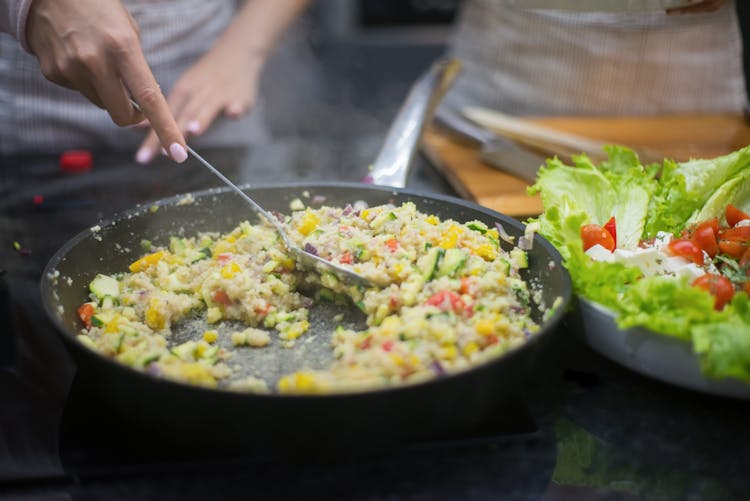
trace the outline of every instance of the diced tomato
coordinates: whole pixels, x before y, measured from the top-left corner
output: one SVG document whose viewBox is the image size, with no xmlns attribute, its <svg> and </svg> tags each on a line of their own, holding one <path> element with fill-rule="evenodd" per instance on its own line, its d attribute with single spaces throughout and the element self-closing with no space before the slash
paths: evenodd
<svg viewBox="0 0 750 501">
<path fill-rule="evenodd" d="M 393 295 L 389 297 L 389 308 L 392 310 L 397 310 L 400 303 L 400 300 L 395 296 Z"/>
<path fill-rule="evenodd" d="M 385 244 L 390 250 L 392 252 L 396 251 L 398 246 L 398 242 L 396 238 L 391 238 L 385 242 Z"/>
<path fill-rule="evenodd" d="M 364 350 L 370 348 L 372 340 L 372 336 L 368 336 L 363 340 L 359 343 L 358 348 Z"/>
<path fill-rule="evenodd" d="M 473 296 L 475 293 L 475 285 L 470 277 L 461 277 L 461 284 L 459 290 L 460 294 L 467 294 Z"/>
<path fill-rule="evenodd" d="M 672 255 L 682 257 L 696 264 L 700 265 L 704 265 L 704 259 L 703 250 L 691 240 L 683 239 L 678 239 L 670 241 L 668 248 Z"/>
<path fill-rule="evenodd" d="M 693 242 L 703 250 L 712 258 L 718 254 L 719 248 L 717 239 L 713 229 L 711 226 L 704 226 L 700 225 L 693 233 L 692 238 Z"/>
<path fill-rule="evenodd" d="M 270 312 L 271 306 L 268 302 L 264 300 L 262 304 L 256 305 L 253 309 L 253 310 L 257 315 L 265 317 Z M 227 299 L 229 299 L 228 296 Z"/>
<path fill-rule="evenodd" d="M 716 274 L 706 274 L 696 278 L 691 285 L 707 291 L 715 297 L 714 308 L 717 310 L 722 310 L 726 304 L 730 302 L 734 294 L 734 287 L 730 280 L 722 275 Z"/>
<path fill-rule="evenodd" d="M 213 301 L 220 304 L 225 305 L 231 305 L 232 301 L 227 294 L 223 289 L 217 289 L 214 293 L 212 297 Z"/>
<path fill-rule="evenodd" d="M 750 263 L 750 247 L 748 247 L 744 252 L 739 260 L 739 265 L 744 269 L 746 269 Z"/>
<path fill-rule="evenodd" d="M 615 241 L 612 235 L 602 227 L 596 224 L 588 224 L 583 226 L 582 226 L 580 231 L 584 249 L 585 251 L 597 244 L 613 252 L 615 248 Z"/>
<path fill-rule="evenodd" d="M 719 240 L 718 244 L 721 253 L 729 256 L 735 259 L 741 259 L 746 250 L 749 248 L 746 244 L 736 241 L 723 240 Z"/>
<path fill-rule="evenodd" d="M 701 223 L 697 225 L 694 231 L 697 231 L 709 227 L 717 238 L 719 234 L 719 222 L 717 218 L 712 218 Z"/>
<path fill-rule="evenodd" d="M 85 303 L 77 309 L 77 313 L 81 321 L 87 329 L 90 329 L 92 325 L 92 318 L 95 312 L 94 306 L 90 303 Z"/>
<path fill-rule="evenodd" d="M 612 216 L 605 224 L 603 228 L 610 233 L 614 241 L 615 247 L 616 249 L 617 243 L 616 221 L 614 216 Z"/>
<path fill-rule="evenodd" d="M 464 310 L 466 305 L 459 295 L 452 291 L 447 290 L 443 290 L 434 294 L 426 300 L 425 304 L 436 306 L 443 311 L 447 311 L 451 310 L 457 312 Z"/>
<path fill-rule="evenodd" d="M 382 344 L 383 351 L 390 352 L 392 349 L 394 345 L 394 342 L 392 341 L 387 341 Z"/>
<path fill-rule="evenodd" d="M 344 264 L 351 264 L 353 261 L 353 257 L 351 253 L 352 252 L 346 251 L 340 256 L 339 261 Z"/>
<path fill-rule="evenodd" d="M 219 263 L 224 264 L 228 262 L 232 257 L 232 253 L 221 253 L 216 256 L 216 259 Z"/>
<path fill-rule="evenodd" d="M 746 281 L 743 286 L 743 291 L 749 295 L 750 295 L 750 281 Z"/>
<path fill-rule="evenodd" d="M 730 203 L 725 210 L 725 216 L 728 226 L 733 227 L 740 221 L 746 219 L 750 219 L 750 215 L 742 211 Z"/>
<path fill-rule="evenodd" d="M 742 242 L 750 242 L 750 226 L 739 226 L 720 231 L 719 236 L 720 240 L 726 240 Z"/>
</svg>

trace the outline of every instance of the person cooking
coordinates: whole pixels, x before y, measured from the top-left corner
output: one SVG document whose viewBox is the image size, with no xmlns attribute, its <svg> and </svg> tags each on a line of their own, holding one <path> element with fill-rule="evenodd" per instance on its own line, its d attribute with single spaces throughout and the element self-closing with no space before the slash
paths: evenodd
<svg viewBox="0 0 750 501">
<path fill-rule="evenodd" d="M 218 145 L 245 144 L 263 132 L 257 114 L 247 114 L 255 102 L 261 70 L 275 42 L 310 0 L 247 0 L 239 3 L 221 0 L 0 0 L 0 30 L 13 36 L 0 38 L 0 154 L 55 152 L 73 148 L 137 148 L 136 161 L 147 164 L 162 148 L 176 163 L 186 160 L 186 137 L 201 136 L 205 144 Z M 151 127 L 145 138 L 136 128 L 120 128 L 140 123 Z M 130 97 L 141 107 L 142 114 L 131 105 Z M 225 118 L 240 119 L 239 123 L 227 124 Z"/>
<path fill-rule="evenodd" d="M 465 106 L 483 106 L 518 115 L 646 115 L 676 113 L 742 113 L 747 103 L 742 63 L 742 42 L 735 2 L 718 0 L 599 1 L 595 3 L 567 0 L 469 0 L 459 16 L 449 54 L 461 59 L 464 69 L 446 98 L 446 105 L 458 110 Z"/>
</svg>

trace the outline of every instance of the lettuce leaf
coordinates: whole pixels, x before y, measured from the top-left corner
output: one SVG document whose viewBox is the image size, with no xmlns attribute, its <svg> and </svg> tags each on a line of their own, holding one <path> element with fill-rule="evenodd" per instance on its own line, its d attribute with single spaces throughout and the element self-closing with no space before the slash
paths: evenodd
<svg viewBox="0 0 750 501">
<path fill-rule="evenodd" d="M 750 145 L 730 154 L 712 159 L 702 159 L 679 163 L 669 160 L 665 160 L 658 189 L 652 198 L 649 209 L 650 216 L 645 228 L 645 238 L 653 237 L 659 231 L 678 232 L 686 226 L 693 215 L 701 209 L 712 196 L 719 192 L 720 187 L 738 173 L 750 165 Z M 730 201 L 724 198 L 724 209 Z"/>
</svg>

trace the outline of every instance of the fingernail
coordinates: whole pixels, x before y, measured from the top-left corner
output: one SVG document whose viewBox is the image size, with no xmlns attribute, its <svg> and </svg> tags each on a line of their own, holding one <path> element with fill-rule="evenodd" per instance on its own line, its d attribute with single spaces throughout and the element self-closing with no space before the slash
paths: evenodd
<svg viewBox="0 0 750 501">
<path fill-rule="evenodd" d="M 167 152 L 165 148 L 161 147 L 161 154 L 166 157 L 167 156 L 168 156 Z"/>
<path fill-rule="evenodd" d="M 169 150 L 171 156 L 173 160 L 179 163 L 183 163 L 187 158 L 187 152 L 183 146 L 178 143 L 174 143 L 170 145 Z"/>
<path fill-rule="evenodd" d="M 140 164 L 146 164 L 151 161 L 153 157 L 153 153 L 151 149 L 147 147 L 141 147 L 137 152 L 135 159 Z"/>
<path fill-rule="evenodd" d="M 199 134 L 201 130 L 201 123 L 196 120 L 190 120 L 186 125 L 187 131 L 194 134 Z"/>
</svg>

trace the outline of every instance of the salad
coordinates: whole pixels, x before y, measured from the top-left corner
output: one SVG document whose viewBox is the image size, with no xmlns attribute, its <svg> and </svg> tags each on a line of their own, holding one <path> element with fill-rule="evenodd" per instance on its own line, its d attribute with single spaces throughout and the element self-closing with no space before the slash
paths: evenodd
<svg viewBox="0 0 750 501">
<path fill-rule="evenodd" d="M 642 327 L 690 342 L 704 375 L 711 378 L 735 378 L 750 382 L 750 206 L 750 146 L 722 157 L 678 162 L 667 159 L 661 164 L 643 165 L 632 150 L 618 146 L 607 146 L 608 159 L 596 166 L 585 154 L 573 157 L 573 165 L 567 165 L 557 158 L 548 160 L 529 192 L 541 194 L 545 211 L 537 220 L 539 231 L 558 248 L 571 275 L 576 293 L 613 311 L 619 328 Z"/>
</svg>

